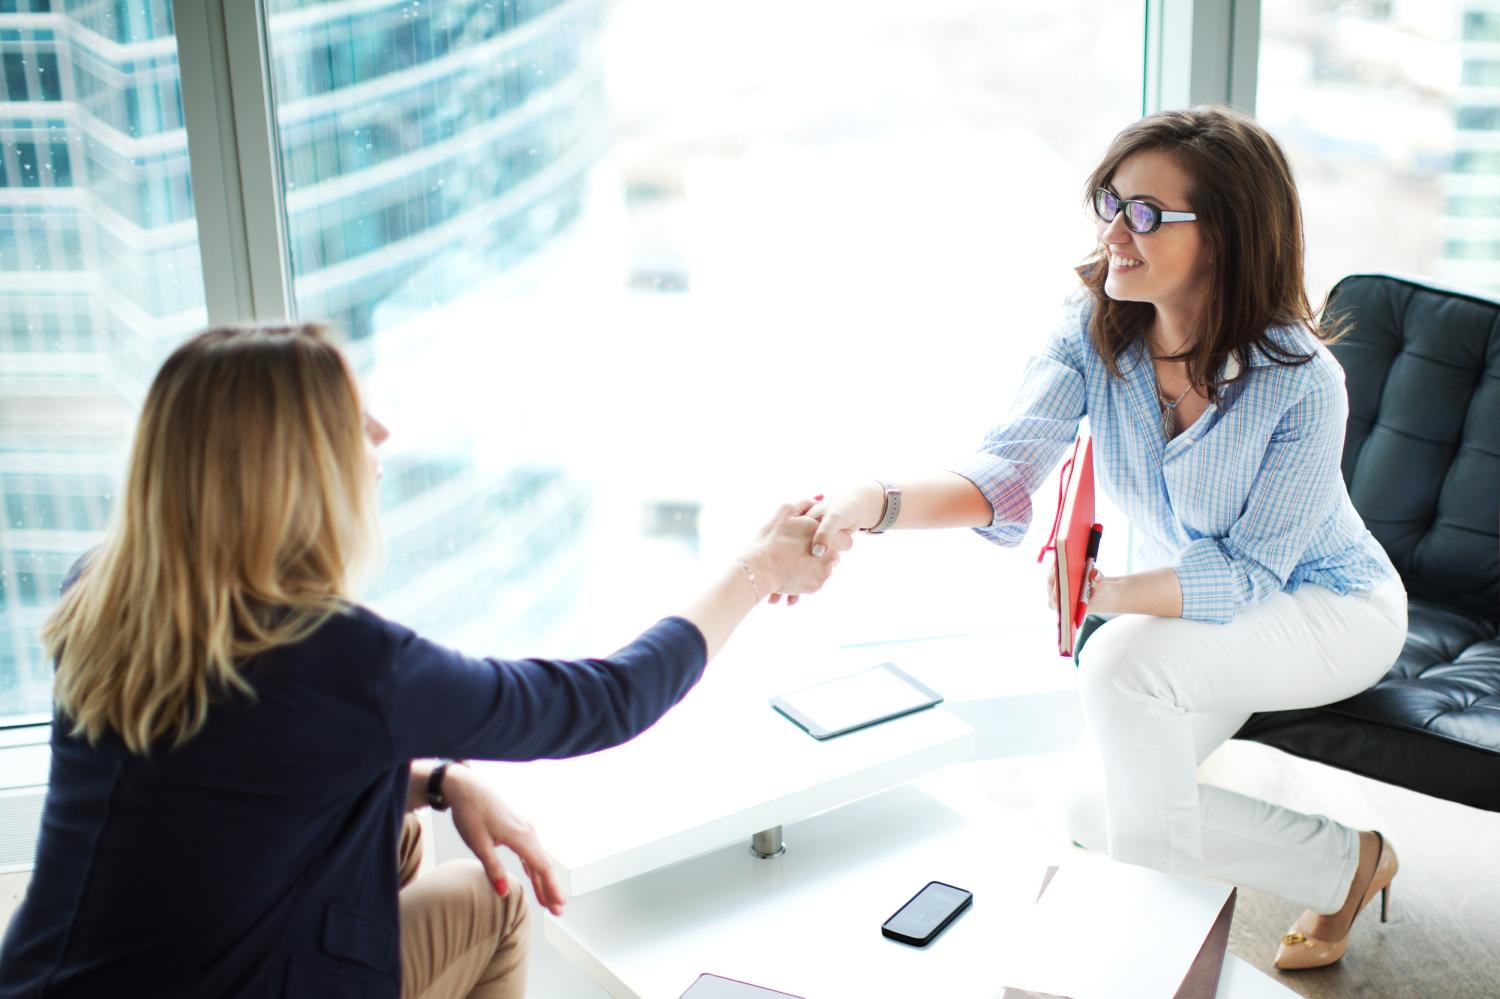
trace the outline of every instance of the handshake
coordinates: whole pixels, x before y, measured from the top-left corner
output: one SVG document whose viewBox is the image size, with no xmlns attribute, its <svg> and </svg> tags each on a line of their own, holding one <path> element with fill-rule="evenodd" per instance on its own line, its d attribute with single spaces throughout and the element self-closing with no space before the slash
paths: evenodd
<svg viewBox="0 0 1500 999">
<path fill-rule="evenodd" d="M 854 531 L 878 525 L 884 511 L 885 488 L 874 479 L 833 497 L 817 496 L 782 505 L 740 558 L 754 588 L 757 599 L 768 598 L 770 603 L 778 603 L 784 595 L 789 606 L 796 603 L 800 595 L 816 592 L 827 582 L 842 553 L 852 548 Z"/>
</svg>

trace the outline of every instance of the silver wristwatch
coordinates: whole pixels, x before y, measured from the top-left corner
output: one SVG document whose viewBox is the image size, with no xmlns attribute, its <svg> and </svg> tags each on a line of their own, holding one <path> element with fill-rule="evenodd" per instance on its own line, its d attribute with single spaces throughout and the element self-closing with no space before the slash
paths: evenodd
<svg viewBox="0 0 1500 999">
<path fill-rule="evenodd" d="M 884 508 L 880 519 L 877 524 L 866 531 L 870 534 L 878 534 L 889 530 L 896 522 L 900 512 L 901 504 L 901 490 L 880 480 L 884 493 Z"/>
</svg>

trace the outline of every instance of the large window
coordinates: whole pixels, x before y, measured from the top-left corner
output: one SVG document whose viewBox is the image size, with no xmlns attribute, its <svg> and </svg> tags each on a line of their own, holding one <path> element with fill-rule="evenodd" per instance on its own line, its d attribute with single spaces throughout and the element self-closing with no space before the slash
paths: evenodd
<svg viewBox="0 0 1500 999">
<path fill-rule="evenodd" d="M 1144 4 L 1081 0 L 1029 6 L 968 0 L 731 3 L 705 0 L 439 0 L 348 5 L 271 0 L 269 30 L 296 309 L 303 318 L 329 318 L 350 336 L 372 409 L 391 426 L 383 494 L 388 567 L 371 600 L 411 625 L 476 650 L 591 649 L 671 610 L 704 561 L 726 560 L 781 498 L 833 487 L 860 474 L 918 472 L 967 455 L 1002 411 L 1020 363 L 1042 336 L 1092 239 L 1079 185 L 1112 134 L 1140 112 Z M 855 581 L 829 592 L 816 611 L 843 640 L 985 628 L 1002 614 L 1001 581 L 1025 565 L 967 536 L 917 552 L 890 537 Z M 1041 605 L 1041 586 L 1026 573 L 1029 611 Z"/>
<path fill-rule="evenodd" d="M 1307 219 L 1309 290 L 1318 297 L 1343 275 L 1372 269 L 1430 276 L 1475 290 L 1500 290 L 1500 6 L 1490 0 L 1422 0 L 1418 2 L 1357 3 L 1340 0 L 1263 0 L 1258 116 L 1286 145 L 1300 184 Z"/>
<path fill-rule="evenodd" d="M 591 649 L 671 609 L 705 562 L 725 562 L 776 502 L 868 474 L 920 471 L 967 455 L 1002 409 L 1023 359 L 1040 339 L 1092 238 L 1078 185 L 1112 133 L 1140 110 L 1144 1 L 1066 0 L 1035 9 L 970 0 L 736 4 L 695 0 L 264 0 L 294 310 L 344 330 L 374 411 L 392 425 L 383 492 L 388 565 L 369 598 L 394 616 L 468 648 Z M 51 679 L 36 633 L 71 564 L 102 537 L 142 390 L 169 347 L 208 321 L 185 129 L 229 129 L 227 120 L 186 124 L 170 0 L 68 4 L 25 0 L 0 7 L 0 720 L 23 721 L 48 713 Z M 953 632 L 994 624 L 1022 559 L 1003 560 L 968 536 L 862 545 L 868 565 L 819 602 L 821 620 L 845 640 Z"/>
<path fill-rule="evenodd" d="M 0 5 L 0 57 L 5 103 L 0 104 L 0 507 L 0 725 L 50 714 L 51 667 L 42 657 L 36 633 L 71 564 L 101 537 L 122 467 L 124 446 L 145 382 L 168 347 L 206 321 L 169 1 L 66 5 L 34 1 Z"/>
</svg>

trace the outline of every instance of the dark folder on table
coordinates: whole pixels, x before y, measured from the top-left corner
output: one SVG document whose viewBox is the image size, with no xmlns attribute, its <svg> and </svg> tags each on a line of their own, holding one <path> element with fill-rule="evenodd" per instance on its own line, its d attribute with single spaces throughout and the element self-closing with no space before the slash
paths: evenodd
<svg viewBox="0 0 1500 999">
<path fill-rule="evenodd" d="M 1051 553 L 1056 570 L 1056 601 L 1058 609 L 1058 651 L 1061 656 L 1072 656 L 1076 632 L 1083 622 L 1086 606 L 1081 597 L 1087 561 L 1097 552 L 1099 526 L 1095 521 L 1095 499 L 1092 442 L 1090 435 L 1081 435 L 1075 442 L 1072 452 L 1060 470 L 1058 505 L 1051 536 L 1037 558 L 1039 563 Z"/>
</svg>

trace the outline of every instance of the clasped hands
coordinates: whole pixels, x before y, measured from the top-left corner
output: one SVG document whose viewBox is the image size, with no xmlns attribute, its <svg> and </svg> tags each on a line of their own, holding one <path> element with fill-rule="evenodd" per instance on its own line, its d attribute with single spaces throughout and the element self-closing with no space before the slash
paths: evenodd
<svg viewBox="0 0 1500 999">
<path fill-rule="evenodd" d="M 878 525 L 884 513 L 884 489 L 878 481 L 872 480 L 827 499 L 821 496 L 796 510 L 797 530 L 807 530 L 806 520 L 815 523 L 808 552 L 815 558 L 829 558 L 829 570 L 838 562 L 838 554 L 853 546 L 853 532 Z M 1084 584 L 1081 598 L 1094 612 L 1115 613 L 1125 609 L 1116 605 L 1118 596 L 1115 580 L 1092 568 Z M 1048 570 L 1047 598 L 1050 609 L 1057 610 L 1055 565 Z M 799 591 L 781 590 L 772 592 L 770 602 L 777 603 L 784 592 L 788 604 L 796 603 Z"/>
<path fill-rule="evenodd" d="M 767 595 L 770 603 L 779 603 L 784 596 L 788 605 L 796 604 L 800 596 L 817 591 L 824 585 L 839 561 L 840 555 L 852 547 L 855 526 L 829 517 L 830 505 L 821 495 L 782 505 L 740 558 L 754 576 L 757 596 Z"/>
</svg>

